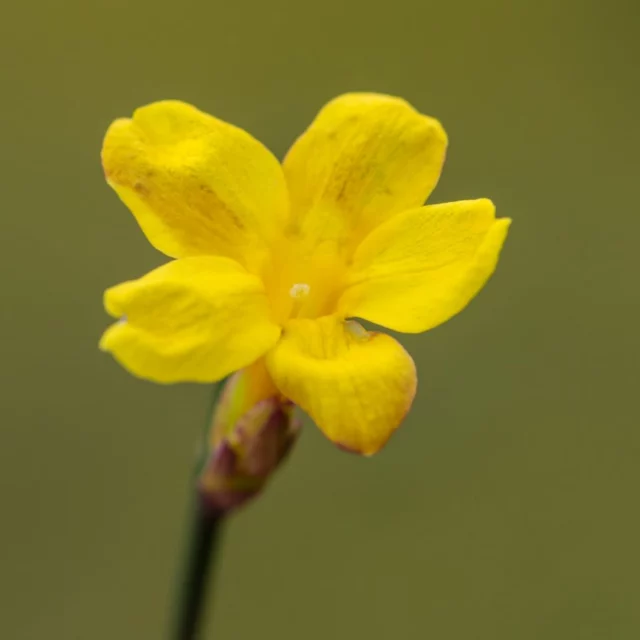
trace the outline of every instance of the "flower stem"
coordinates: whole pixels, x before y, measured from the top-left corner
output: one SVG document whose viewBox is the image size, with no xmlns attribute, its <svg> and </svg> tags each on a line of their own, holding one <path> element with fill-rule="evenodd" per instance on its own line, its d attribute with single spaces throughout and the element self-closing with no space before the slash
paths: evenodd
<svg viewBox="0 0 640 640">
<path fill-rule="evenodd" d="M 191 486 L 193 491 L 189 516 L 189 524 L 190 530 L 185 549 L 183 572 L 178 587 L 177 600 L 174 624 L 169 640 L 196 640 L 200 630 L 206 601 L 207 587 L 213 572 L 219 563 L 224 514 L 207 508 L 196 488 L 199 475 L 210 453 L 209 437 L 212 417 L 224 384 L 224 380 L 216 386 L 212 395 L 211 403 L 201 445 L 201 450 L 194 469 L 194 480 Z"/>
<path fill-rule="evenodd" d="M 208 577 L 216 567 L 219 556 L 221 537 L 221 533 L 224 516 L 208 511 L 196 500 L 193 512 L 193 518 L 191 536 L 189 542 L 184 578 L 182 583 L 175 630 L 172 640 L 195 640 L 198 636 L 206 599 Z"/>
</svg>

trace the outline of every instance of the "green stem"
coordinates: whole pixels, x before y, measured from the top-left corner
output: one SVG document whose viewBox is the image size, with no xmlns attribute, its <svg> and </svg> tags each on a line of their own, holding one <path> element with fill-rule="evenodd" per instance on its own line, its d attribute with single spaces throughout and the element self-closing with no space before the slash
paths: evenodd
<svg viewBox="0 0 640 640">
<path fill-rule="evenodd" d="M 222 525 L 224 518 L 221 514 L 212 513 L 205 508 L 196 500 L 193 511 L 193 517 L 192 530 L 188 548 L 184 578 L 180 590 L 180 601 L 174 634 L 172 640 L 195 640 L 198 636 L 207 593 L 207 584 L 210 573 L 215 569 L 219 558 Z"/>
<path fill-rule="evenodd" d="M 225 383 L 224 379 L 217 385 L 213 393 L 206 426 L 204 431 L 201 452 L 195 466 L 193 483 L 194 493 L 192 497 L 189 519 L 190 532 L 186 547 L 183 573 L 178 586 L 176 614 L 169 640 L 196 640 L 200 631 L 207 592 L 207 586 L 213 572 L 219 563 L 224 514 L 212 511 L 203 501 L 195 489 L 199 475 L 211 452 L 209 444 L 209 435 L 213 413 Z"/>
</svg>

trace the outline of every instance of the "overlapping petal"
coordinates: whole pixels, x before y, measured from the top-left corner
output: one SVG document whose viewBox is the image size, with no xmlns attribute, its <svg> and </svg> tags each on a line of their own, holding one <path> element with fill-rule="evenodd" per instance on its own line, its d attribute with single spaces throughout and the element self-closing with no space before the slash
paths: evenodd
<svg viewBox="0 0 640 640">
<path fill-rule="evenodd" d="M 381 448 L 401 422 L 412 404 L 417 384 L 415 367 L 412 359 L 397 341 L 387 335 L 367 332 L 355 322 L 343 322 L 336 318 L 327 316 L 316 320 L 293 320 L 286 327 L 279 344 L 267 354 L 267 365 L 275 383 L 283 394 L 306 411 L 328 438 L 345 449 L 370 456 Z"/>
<path fill-rule="evenodd" d="M 180 259 L 162 266 L 137 280 L 123 283 L 105 291 L 105 306 L 108 312 L 121 320 L 106 330 L 101 342 L 101 348 L 112 353 L 119 362 L 135 375 L 162 383 L 185 381 L 210 382 L 218 380 L 232 372 L 252 363 L 276 343 L 281 329 L 270 320 L 267 301 L 261 281 L 229 258 L 203 256 Z"/>
<path fill-rule="evenodd" d="M 394 330 L 411 333 L 425 331 L 436 326 L 462 310 L 479 291 L 494 271 L 510 224 L 507 218 L 495 219 L 495 209 L 490 200 L 481 199 L 428 206 L 402 213 L 374 230 L 357 249 L 349 274 L 347 287 L 339 302 L 339 311 L 346 317 L 359 317 Z"/>
<path fill-rule="evenodd" d="M 282 169 L 275 157 L 259 142 L 242 130 L 202 112 L 190 105 L 176 101 L 162 101 L 137 109 L 132 119 L 119 119 L 112 124 L 105 137 L 102 158 L 107 180 L 132 212 L 149 240 L 157 249 L 172 257 L 212 254 L 231 257 L 252 268 L 262 257 L 265 245 L 284 225 L 288 210 L 288 196 Z"/>
<path fill-rule="evenodd" d="M 403 100 L 385 95 L 353 93 L 341 96 L 328 103 L 303 135 L 293 145 L 284 162 L 284 169 L 291 196 L 292 212 L 291 228 L 305 238 L 316 242 L 331 241 L 338 244 L 355 243 L 374 227 L 397 213 L 423 204 L 438 180 L 444 159 L 447 142 L 446 134 L 437 120 L 420 114 Z"/>
</svg>

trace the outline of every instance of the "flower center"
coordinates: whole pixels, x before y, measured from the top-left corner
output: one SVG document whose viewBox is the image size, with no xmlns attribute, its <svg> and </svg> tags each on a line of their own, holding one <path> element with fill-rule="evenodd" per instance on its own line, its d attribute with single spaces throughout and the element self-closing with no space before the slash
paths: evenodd
<svg viewBox="0 0 640 640">
<path fill-rule="evenodd" d="M 315 318 L 332 313 L 343 281 L 344 263 L 335 252 L 321 246 L 304 247 L 287 237 L 272 253 L 264 275 L 265 285 L 270 302 L 274 321 L 282 325 L 292 318 Z"/>
</svg>

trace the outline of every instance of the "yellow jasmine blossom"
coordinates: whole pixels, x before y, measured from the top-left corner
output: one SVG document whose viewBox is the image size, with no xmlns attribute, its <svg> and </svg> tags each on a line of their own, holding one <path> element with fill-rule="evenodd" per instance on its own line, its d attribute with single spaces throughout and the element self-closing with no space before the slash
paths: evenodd
<svg viewBox="0 0 640 640">
<path fill-rule="evenodd" d="M 268 397 L 271 388 L 306 411 L 328 438 L 346 449 L 369 455 L 379 450 L 404 418 L 413 401 L 417 382 L 414 361 L 397 341 L 384 333 L 366 331 L 354 318 L 361 318 L 398 332 L 419 333 L 435 327 L 463 309 L 493 273 L 511 220 L 495 218 L 494 205 L 486 199 L 422 206 L 439 179 L 448 140 L 440 122 L 419 113 L 402 99 L 376 94 L 346 94 L 329 102 L 289 151 L 282 165 L 267 149 L 247 133 L 179 101 L 162 101 L 137 109 L 132 119 L 115 120 L 106 134 L 102 155 L 107 180 L 131 211 L 151 244 L 173 260 L 139 279 L 106 290 L 105 309 L 119 320 L 106 331 L 100 344 L 133 374 L 158 382 L 214 382 L 237 370 L 260 371 L 261 388 L 254 397 Z"/>
</svg>

